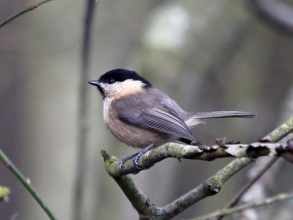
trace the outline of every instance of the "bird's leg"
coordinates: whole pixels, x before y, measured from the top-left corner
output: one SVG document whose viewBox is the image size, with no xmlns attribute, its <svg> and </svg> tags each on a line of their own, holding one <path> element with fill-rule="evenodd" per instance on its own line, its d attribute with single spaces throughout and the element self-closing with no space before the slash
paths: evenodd
<svg viewBox="0 0 293 220">
<path fill-rule="evenodd" d="M 142 149 L 142 150 L 137 153 L 138 154 L 134 156 L 133 159 L 132 159 L 136 167 L 136 168 L 140 169 L 140 165 L 138 163 L 139 158 L 145 153 L 152 149 L 152 147 L 155 145 L 153 144 L 152 144 L 148 146 Z"/>
<path fill-rule="evenodd" d="M 138 153 L 131 155 L 124 158 L 119 161 L 119 169 L 121 170 L 124 165 L 124 164 L 127 160 L 132 159 L 136 156 L 137 156 Z"/>
<path fill-rule="evenodd" d="M 130 156 L 128 156 L 124 158 L 121 161 L 120 159 L 119 166 L 120 171 L 124 165 L 124 164 L 127 160 L 132 159 L 137 169 L 141 169 L 139 164 L 138 163 L 139 158 L 145 153 L 152 149 L 152 148 L 154 145 L 152 144 L 144 148 L 140 151 L 137 153 Z"/>
</svg>

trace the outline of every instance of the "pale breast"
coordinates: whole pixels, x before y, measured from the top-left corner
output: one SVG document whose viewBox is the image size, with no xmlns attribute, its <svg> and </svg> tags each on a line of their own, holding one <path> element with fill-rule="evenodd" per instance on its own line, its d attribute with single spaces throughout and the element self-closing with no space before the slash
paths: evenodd
<svg viewBox="0 0 293 220">
<path fill-rule="evenodd" d="M 112 101 L 112 98 L 106 98 L 104 99 L 103 108 L 103 118 L 105 123 L 106 123 L 107 125 L 109 116 L 108 114 L 109 106 Z"/>
</svg>

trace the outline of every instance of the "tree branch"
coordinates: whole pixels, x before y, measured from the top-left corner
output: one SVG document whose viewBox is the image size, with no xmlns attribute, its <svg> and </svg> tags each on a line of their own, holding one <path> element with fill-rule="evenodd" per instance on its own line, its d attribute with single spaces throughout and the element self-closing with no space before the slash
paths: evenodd
<svg viewBox="0 0 293 220">
<path fill-rule="evenodd" d="M 135 184 L 129 175 L 123 176 L 112 176 L 116 182 L 130 201 L 134 207 L 140 215 L 140 219 L 154 219 L 159 220 L 170 219 L 172 218 L 186 209 L 197 202 L 209 196 L 217 194 L 220 190 L 223 184 L 236 173 L 234 170 L 240 171 L 244 167 L 244 165 L 251 161 L 250 159 L 244 158 L 240 158 L 233 161 L 226 166 L 213 176 L 208 179 L 197 187 L 164 207 L 157 207 L 151 203 L 151 202 L 142 192 Z M 107 171 L 113 168 L 112 164 L 117 162 L 117 158 L 110 156 L 103 150 L 101 153 L 104 159 L 105 167 Z"/>
<path fill-rule="evenodd" d="M 177 215 L 194 204 L 203 199 L 207 197 L 212 196 L 218 193 L 221 189 L 223 184 L 235 174 L 236 174 L 235 170 L 240 171 L 244 166 L 252 160 L 245 158 L 238 158 L 230 163 L 213 176 L 211 177 L 194 189 L 190 191 L 176 200 L 160 209 L 164 212 L 164 217 L 169 216 L 166 218 L 157 218 L 160 219 L 171 219 L 169 217 L 173 217 Z"/>
<path fill-rule="evenodd" d="M 240 190 L 240 192 L 226 205 L 226 209 L 227 208 L 233 207 L 237 205 L 241 198 L 251 187 L 254 183 L 262 177 L 265 172 L 269 170 L 272 166 L 279 158 L 276 157 L 271 160 L 266 165 L 250 182 Z"/>
<path fill-rule="evenodd" d="M 221 141 L 216 141 L 217 145 L 211 146 L 209 151 L 202 151 L 196 146 L 187 145 L 175 143 L 168 143 L 162 146 L 155 149 L 151 150 L 140 157 L 139 164 L 143 169 L 147 169 L 151 167 L 156 163 L 160 161 L 170 157 L 180 159 L 189 159 L 204 160 L 209 161 L 225 157 L 243 157 L 256 158 L 262 156 L 286 156 L 287 161 L 290 156 L 292 157 L 292 142 L 288 142 L 287 144 L 273 143 L 277 142 L 287 135 L 293 131 L 293 118 L 280 126 L 262 139 L 267 141 L 263 143 L 262 141 L 250 144 L 226 144 Z M 131 160 L 126 161 L 122 170 L 119 170 L 119 164 L 117 159 L 117 162 L 113 162 L 111 166 L 107 170 L 110 176 L 116 176 L 139 172 L 140 170 L 136 168 L 136 167 Z M 265 143 L 267 142 L 273 142 L 271 143 Z"/>
<path fill-rule="evenodd" d="M 241 158 L 245 157 L 254 159 L 263 156 L 282 156 L 285 152 L 288 158 L 289 154 L 293 158 L 293 140 L 288 141 L 286 144 L 276 143 L 269 143 L 268 140 L 253 143 L 249 144 L 226 144 L 221 140 L 220 142 L 218 139 L 217 144 L 219 145 L 209 146 L 210 150 L 204 151 L 200 150 L 197 146 L 185 145 L 173 143 L 169 143 L 145 153 L 139 160 L 139 164 L 143 169 L 147 169 L 151 167 L 156 163 L 164 159 L 169 158 L 187 159 L 204 160 L 209 161 L 221 158 L 228 157 L 234 157 Z M 118 159 L 109 166 L 107 170 L 110 176 L 118 176 L 127 174 L 136 173 L 140 171 L 133 163 L 131 160 L 127 161 L 124 166 L 120 171 L 119 167 L 119 163 Z"/>
<path fill-rule="evenodd" d="M 123 175 L 119 176 L 113 176 L 113 178 L 124 193 L 134 207 L 140 215 L 148 216 L 150 217 L 151 216 L 153 212 L 155 212 L 156 207 L 151 204 L 149 200 L 137 186 L 129 175 Z M 106 170 L 108 170 L 110 166 L 111 168 L 112 163 L 117 161 L 117 158 L 113 156 L 109 156 L 106 152 L 107 151 L 101 151 L 101 153 L 103 157 L 105 162 L 104 163 Z"/>
<path fill-rule="evenodd" d="M 37 4 L 32 5 L 25 9 L 20 11 L 21 12 L 18 12 L 15 14 L 7 18 L 3 21 L 0 24 L 0 28 L 2 27 L 11 21 L 15 19 L 23 14 L 24 14 L 37 8 L 37 7 L 50 1 L 53 1 L 51 0 L 45 0 Z"/>
<path fill-rule="evenodd" d="M 293 199 L 293 193 L 289 194 L 280 194 L 274 197 L 270 198 L 257 202 L 249 203 L 241 205 L 235 208 L 227 209 L 222 209 L 215 212 L 211 214 L 193 219 L 194 220 L 206 220 L 213 219 L 217 217 L 221 217 L 233 214 L 233 213 L 240 212 L 247 209 L 260 207 L 263 206 L 270 205 L 274 203 L 283 201 L 291 199 Z"/>
<path fill-rule="evenodd" d="M 123 170 L 119 172 L 118 165 L 118 159 L 107 154 L 106 151 L 100 151 L 105 161 L 105 167 L 109 175 L 113 177 L 117 184 L 118 184 L 140 215 L 140 219 L 152 219 L 161 220 L 170 219 L 183 211 L 192 205 L 206 197 L 217 194 L 225 182 L 235 174 L 250 163 L 252 159 L 246 158 L 240 158 L 236 159 L 230 163 L 213 176 L 208 179 L 197 187 L 187 193 L 164 207 L 157 207 L 153 205 L 131 179 L 129 175 L 125 176 L 126 170 L 130 172 L 138 172 L 132 162 L 133 161 L 127 161 Z M 168 144 L 148 152 L 140 158 L 140 164 L 146 168 L 151 166 L 155 160 L 157 162 L 171 156 L 176 158 L 203 159 L 209 160 L 219 158 L 215 155 L 221 155 L 220 157 L 231 155 L 223 148 L 230 146 L 218 141 L 218 146 L 212 146 L 213 151 L 205 151 L 203 152 L 194 146 L 173 144 L 173 143 Z M 275 155 L 279 155 L 282 153 L 287 152 L 291 153 L 292 149 L 292 142 L 290 142 L 286 145 L 258 142 L 247 146 L 245 151 L 246 155 L 250 147 L 250 151 L 257 147 L 262 148 L 266 145 L 267 151 L 260 154 L 268 155 L 275 151 Z M 293 119 L 291 119 L 266 136 L 265 139 L 270 141 L 277 142 L 285 136 L 293 131 Z M 230 144 L 234 147 L 238 145 L 238 148 L 245 148 L 243 144 Z M 244 151 L 240 154 L 243 156 Z M 272 151 L 269 149 L 275 149 Z"/>
<path fill-rule="evenodd" d="M 228 208 L 236 206 L 242 197 L 257 181 L 258 180 L 266 173 L 272 165 L 276 163 L 276 161 L 280 158 L 276 157 L 271 159 L 265 167 L 260 171 L 258 175 L 257 175 L 245 186 L 241 189 L 238 193 L 225 207 Z M 290 120 L 280 126 L 264 138 L 264 139 L 269 140 L 273 142 L 277 142 L 293 131 L 293 119 L 290 119 Z M 292 163 L 292 159 L 291 161 L 288 159 L 292 157 L 291 156 L 289 157 L 285 152 L 282 156 L 287 160 Z M 219 216 L 216 220 L 220 220 L 224 217 L 223 216 Z"/>
</svg>

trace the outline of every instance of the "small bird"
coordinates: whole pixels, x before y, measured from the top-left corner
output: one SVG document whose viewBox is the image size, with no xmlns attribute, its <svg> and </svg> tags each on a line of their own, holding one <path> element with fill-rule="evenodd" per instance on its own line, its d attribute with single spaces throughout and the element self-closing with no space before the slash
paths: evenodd
<svg viewBox="0 0 293 220">
<path fill-rule="evenodd" d="M 132 159 L 137 168 L 139 169 L 138 159 L 149 150 L 157 147 L 169 142 L 172 142 L 177 140 L 190 145 L 196 145 L 201 148 L 202 146 L 199 140 L 195 137 L 189 129 L 201 123 L 200 119 L 235 117 L 253 118 L 255 114 L 249 112 L 233 111 L 192 112 L 187 112 L 180 107 L 175 101 L 170 98 L 162 91 L 152 86 L 152 84 L 134 71 L 123 69 L 115 69 L 105 73 L 97 80 L 88 81 L 88 83 L 97 87 L 103 99 L 103 113 L 104 121 L 107 127 L 114 136 L 122 142 L 134 148 L 141 148 L 142 150 L 135 154 L 124 158 L 119 162 L 119 168 L 121 169 L 127 160 Z"/>
</svg>

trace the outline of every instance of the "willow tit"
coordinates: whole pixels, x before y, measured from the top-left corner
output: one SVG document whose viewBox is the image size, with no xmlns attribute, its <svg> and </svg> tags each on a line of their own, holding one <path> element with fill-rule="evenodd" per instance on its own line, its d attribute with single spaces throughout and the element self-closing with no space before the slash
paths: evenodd
<svg viewBox="0 0 293 220">
<path fill-rule="evenodd" d="M 195 112 L 186 112 L 173 100 L 160 90 L 152 86 L 151 83 L 139 75 L 134 71 L 123 69 L 114 69 L 104 74 L 97 80 L 88 81 L 88 83 L 97 87 L 103 99 L 104 104 L 103 109 L 103 113 L 104 121 L 107 127 L 114 136 L 122 142 L 132 147 L 141 148 L 140 152 L 122 159 L 119 164 L 120 170 L 128 159 L 132 159 L 135 165 L 139 168 L 138 160 L 143 154 L 152 149 L 162 145 L 168 142 L 172 142 L 178 140 L 187 144 L 202 146 L 198 139 L 197 140 L 189 129 L 201 123 L 200 119 L 235 117 L 241 117 L 250 118 L 256 115 L 252 113 L 236 111 Z"/>
</svg>

